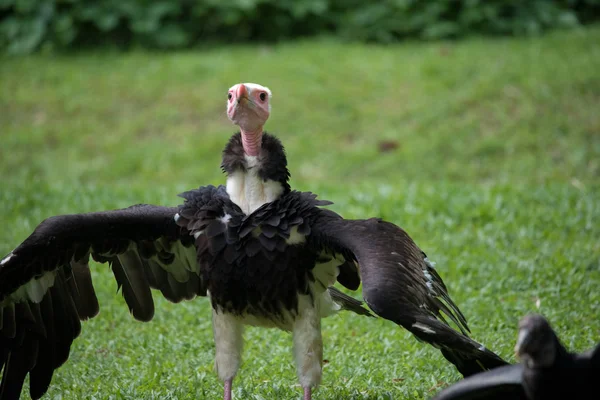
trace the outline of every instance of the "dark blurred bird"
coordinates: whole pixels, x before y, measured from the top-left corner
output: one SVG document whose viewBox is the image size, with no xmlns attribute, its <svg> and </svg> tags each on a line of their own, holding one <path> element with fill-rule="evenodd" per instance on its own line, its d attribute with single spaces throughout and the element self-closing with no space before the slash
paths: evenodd
<svg viewBox="0 0 600 400">
<path fill-rule="evenodd" d="M 588 399 L 597 398 L 596 379 L 600 379 L 600 344 L 590 351 L 580 354 L 568 352 L 544 317 L 536 313 L 521 318 L 515 352 L 521 363 L 497 368 L 490 371 L 479 373 L 465 379 L 441 391 L 433 400 L 493 400 L 506 399 L 545 400 L 557 398 L 562 399 Z"/>
<path fill-rule="evenodd" d="M 363 315 L 371 315 L 360 302 L 332 287 L 336 281 L 350 290 L 357 290 L 362 281 L 364 299 L 373 312 L 410 330 L 418 339 L 434 345 L 465 375 L 506 364 L 500 357 L 468 337 L 467 321 L 448 294 L 447 288 L 427 257 L 401 228 L 379 219 L 349 220 L 321 207 L 332 203 L 316 199 L 316 194 L 291 191 L 285 153 L 280 140 L 262 130 L 270 114 L 271 90 L 251 83 L 234 85 L 227 93 L 227 116 L 241 130 L 230 138 L 223 152 L 221 166 L 227 177 L 226 186 L 206 186 L 180 194 L 185 202 L 176 208 L 140 204 L 125 209 L 51 217 L 41 223 L 27 239 L 0 261 L 0 364 L 3 368 L 0 399 L 18 399 L 26 374 L 30 376 L 30 397 L 37 399 L 47 391 L 54 371 L 68 359 L 71 344 L 81 331 L 80 321 L 96 316 L 99 310 L 88 261 L 108 262 L 134 318 L 149 322 L 155 313 L 151 289 L 157 289 L 173 303 L 205 295 L 211 300 L 215 348 L 215 367 L 224 384 L 224 399 L 231 399 L 232 382 L 241 364 L 244 325 L 274 327 L 292 332 L 297 374 L 307 400 L 321 379 L 323 354 L 320 320 L 344 308 Z M 443 314 L 457 325 L 461 332 L 451 329 Z"/>
</svg>

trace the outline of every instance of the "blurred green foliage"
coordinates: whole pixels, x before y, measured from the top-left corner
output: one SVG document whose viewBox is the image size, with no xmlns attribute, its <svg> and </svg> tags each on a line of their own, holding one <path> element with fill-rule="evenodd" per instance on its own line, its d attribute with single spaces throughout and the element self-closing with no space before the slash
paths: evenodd
<svg viewBox="0 0 600 400">
<path fill-rule="evenodd" d="M 409 37 L 424 39 L 453 38 L 471 34 L 512 35 L 535 34 L 551 28 L 573 27 L 600 19 L 600 0 L 383 0 L 370 2 L 354 0 L 90 0 L 0 0 L 0 49 L 9 53 L 29 53 L 44 47 L 57 48 L 91 47 L 106 44 L 128 47 L 132 45 L 159 49 L 188 47 L 204 42 L 275 41 L 302 36 L 325 34 L 335 34 L 345 39 L 386 43 Z"/>
</svg>

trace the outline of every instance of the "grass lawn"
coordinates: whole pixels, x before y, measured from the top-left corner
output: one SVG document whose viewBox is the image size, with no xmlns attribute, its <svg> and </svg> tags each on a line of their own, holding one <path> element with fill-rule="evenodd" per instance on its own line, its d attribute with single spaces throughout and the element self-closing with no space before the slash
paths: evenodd
<svg viewBox="0 0 600 400">
<path fill-rule="evenodd" d="M 96 53 L 66 56 L 40 55 L 0 60 L 0 257 L 20 243 L 42 219 L 57 214 L 118 208 L 137 203 L 178 205 L 177 193 L 201 185 L 225 182 L 219 167 L 221 149 L 234 129 L 225 116 L 226 89 L 240 81 L 260 82 L 273 89 L 273 111 L 266 129 L 278 135 L 286 146 L 294 188 L 313 191 L 335 203 L 331 208 L 350 218 L 380 216 L 403 227 L 436 264 L 454 299 L 468 318 L 474 338 L 512 362 L 517 320 L 530 310 L 546 314 L 569 348 L 580 351 L 600 342 L 600 46 L 599 27 L 529 39 L 471 39 L 463 42 L 409 43 L 386 47 L 339 43 L 325 39 L 270 46 L 245 46 L 172 53 Z M 214 399 L 222 396 L 222 386 L 213 369 L 214 354 L 209 302 L 205 299 L 174 305 L 155 295 L 158 310 L 152 323 L 140 323 L 131 318 L 107 265 L 95 265 L 94 278 L 101 306 L 100 316 L 85 323 L 68 362 L 56 372 L 47 399 Z M 385 320 L 343 314 L 324 320 L 325 364 L 323 383 L 315 396 L 320 399 L 426 399 L 461 377 L 434 347 L 417 342 L 408 332 Z M 235 399 L 299 399 L 289 333 L 252 328 L 246 331 L 245 361 L 234 383 Z"/>
</svg>

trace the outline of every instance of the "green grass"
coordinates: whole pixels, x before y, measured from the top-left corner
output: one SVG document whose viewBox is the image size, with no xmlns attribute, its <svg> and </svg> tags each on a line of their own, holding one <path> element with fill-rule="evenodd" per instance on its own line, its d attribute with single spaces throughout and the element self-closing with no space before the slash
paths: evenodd
<svg viewBox="0 0 600 400">
<path fill-rule="evenodd" d="M 65 56 L 40 55 L 23 58 L 3 58 L 0 63 L 0 255 L 7 253 L 50 215 L 118 208 L 141 202 L 169 205 L 179 204 L 178 192 L 204 184 L 224 182 L 219 166 L 221 149 L 234 129 L 224 114 L 227 87 L 244 80 L 268 85 L 274 92 L 272 117 L 266 126 L 286 144 L 294 188 L 313 191 L 335 203 L 332 208 L 347 217 L 379 216 L 403 226 L 436 264 L 453 297 L 467 317 L 475 338 L 512 362 L 517 320 L 531 310 L 547 315 L 568 347 L 581 352 L 600 340 L 600 46 L 599 27 L 529 39 L 472 39 L 464 42 L 412 43 L 386 47 L 340 44 L 332 40 L 307 41 L 270 47 L 228 47 L 197 52 L 112 54 L 105 53 Z M 214 354 L 209 302 L 204 299 L 172 305 L 157 295 L 156 319 L 146 325 L 131 318 L 107 266 L 95 264 L 94 277 L 101 306 L 100 316 L 85 323 L 68 362 L 56 372 L 47 398 L 146 399 L 213 399 L 222 396 L 222 386 L 212 368 Z M 408 332 L 387 321 L 344 314 L 323 320 L 326 363 L 323 383 L 316 396 L 321 399 L 425 399 L 461 376 L 433 347 L 417 342 Z M 233 388 L 236 399 L 300 398 L 291 352 L 291 336 L 278 331 L 252 328 L 247 330 L 244 362 Z M 379 142 L 392 140 L 398 148 L 380 153 Z"/>
</svg>

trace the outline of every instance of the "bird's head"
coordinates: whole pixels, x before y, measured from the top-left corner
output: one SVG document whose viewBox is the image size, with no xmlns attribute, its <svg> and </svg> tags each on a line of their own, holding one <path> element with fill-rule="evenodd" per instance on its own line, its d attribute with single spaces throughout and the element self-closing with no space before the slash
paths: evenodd
<svg viewBox="0 0 600 400">
<path fill-rule="evenodd" d="M 557 338 L 548 321 L 542 316 L 538 314 L 529 314 L 522 318 L 519 323 L 519 331 L 515 351 L 516 356 L 529 368 L 543 368 L 553 366 L 557 353 Z"/>
<path fill-rule="evenodd" d="M 245 132 L 251 133 L 263 127 L 270 115 L 270 100 L 272 95 L 270 90 L 266 87 L 253 83 L 240 83 L 233 86 L 228 90 L 227 101 L 227 116 L 234 124 L 239 126 L 243 134 Z"/>
</svg>

